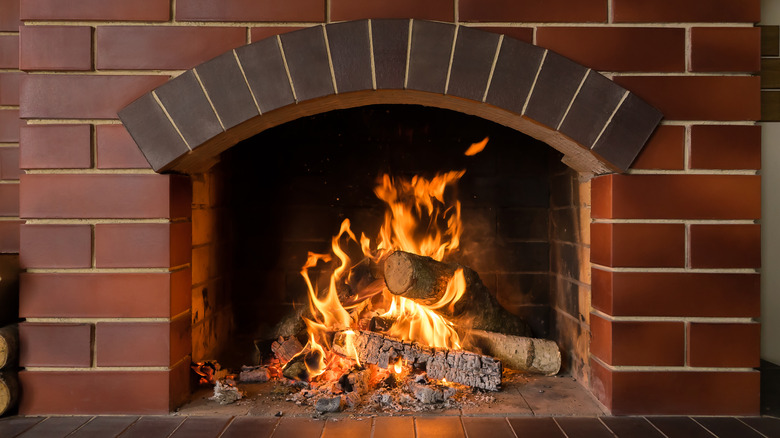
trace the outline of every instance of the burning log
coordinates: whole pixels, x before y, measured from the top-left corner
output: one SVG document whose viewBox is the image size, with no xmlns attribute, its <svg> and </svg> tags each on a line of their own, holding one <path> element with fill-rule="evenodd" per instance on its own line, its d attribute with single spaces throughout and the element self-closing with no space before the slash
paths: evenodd
<svg viewBox="0 0 780 438">
<path fill-rule="evenodd" d="M 415 342 L 402 341 L 379 333 L 364 331 L 359 331 L 354 335 L 350 332 L 337 332 L 334 338 L 333 351 L 344 356 L 350 356 L 347 346 L 347 339 L 355 336 L 354 347 L 361 363 L 375 364 L 381 368 L 387 369 L 399 360 L 405 361 L 408 365 L 425 370 L 429 378 L 439 380 L 446 379 L 450 381 L 482 389 L 495 391 L 500 387 L 502 371 L 502 366 L 501 362 L 491 357 L 469 352 L 452 350 L 448 351 L 423 346 Z"/>
<path fill-rule="evenodd" d="M 428 305 L 436 303 L 445 295 L 447 286 L 458 269 L 462 269 L 466 285 L 465 293 L 450 311 L 445 308 L 439 309 L 443 313 L 456 319 L 460 325 L 469 325 L 473 329 L 497 332 L 520 336 L 531 336 L 531 330 L 525 322 L 502 307 L 474 270 L 458 264 L 441 262 L 431 258 L 397 250 L 387 258 L 384 265 L 384 277 L 387 287 L 391 293 Z"/>
<path fill-rule="evenodd" d="M 15 324 L 0 328 L 0 369 L 15 367 L 18 355 L 18 326 Z"/>
<path fill-rule="evenodd" d="M 7 371 L 0 373 L 0 416 L 16 406 L 19 399 L 19 386 L 17 374 L 14 372 Z"/>
<path fill-rule="evenodd" d="M 283 363 L 289 362 L 290 360 L 304 349 L 303 345 L 298 340 L 295 336 L 290 336 L 286 338 L 281 337 L 271 345 L 271 349 L 278 359 Z"/>
<path fill-rule="evenodd" d="M 559 372 L 561 364 L 561 356 L 560 351 L 556 343 L 550 340 L 514 336 L 476 330 L 472 330 L 464 340 L 464 347 L 499 359 L 508 368 L 530 373 L 552 376 Z"/>
</svg>

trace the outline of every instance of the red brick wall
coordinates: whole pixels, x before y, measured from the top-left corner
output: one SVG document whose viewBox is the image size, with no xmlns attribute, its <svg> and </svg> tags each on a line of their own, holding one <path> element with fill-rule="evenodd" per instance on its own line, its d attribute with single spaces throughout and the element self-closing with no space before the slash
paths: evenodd
<svg viewBox="0 0 780 438">
<path fill-rule="evenodd" d="M 23 345 L 23 413 L 165 412 L 185 394 L 190 351 L 189 324 L 180 323 L 191 318 L 191 193 L 180 178 L 153 174 L 117 118 L 116 112 L 140 95 L 220 53 L 276 33 L 329 21 L 396 17 L 441 20 L 506 33 L 557 52 L 602 73 L 659 108 L 666 118 L 627 175 L 593 179 L 592 276 L 592 390 L 615 413 L 758 414 L 758 340 L 755 320 L 759 315 L 758 269 L 760 265 L 759 150 L 759 80 L 754 75 L 759 63 L 758 0 L 585 0 L 459 0 L 372 2 L 345 0 L 252 1 L 248 0 L 147 0 L 130 2 L 35 0 L 0 0 L 0 200 L 0 252 L 19 252 L 24 269 L 20 305 Z M 125 342 L 132 331 L 150 342 L 167 342 L 167 354 L 155 347 L 135 358 L 109 347 L 112 341 Z M 21 184 L 21 203 L 15 201 Z"/>
</svg>

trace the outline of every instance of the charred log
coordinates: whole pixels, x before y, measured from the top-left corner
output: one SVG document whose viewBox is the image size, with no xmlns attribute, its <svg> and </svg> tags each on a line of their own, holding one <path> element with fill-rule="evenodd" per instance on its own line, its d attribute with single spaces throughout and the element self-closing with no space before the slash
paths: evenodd
<svg viewBox="0 0 780 438">
<path fill-rule="evenodd" d="M 464 340 L 464 348 L 495 357 L 503 362 L 505 367 L 525 372 L 550 376 L 558 373 L 561 365 L 561 356 L 560 351 L 556 343 L 550 340 L 514 336 L 477 330 L 472 330 Z"/>
<path fill-rule="evenodd" d="M 520 336 L 531 336 L 531 330 L 525 322 L 502 307 L 474 270 L 458 264 L 441 262 L 431 258 L 397 250 L 387 258 L 384 265 L 384 276 L 386 284 L 391 293 L 428 305 L 436 303 L 444 296 L 448 284 L 458 269 L 462 269 L 466 285 L 466 291 L 459 301 L 451 309 L 447 308 L 438 309 L 444 314 L 452 317 L 459 326 Z"/>
</svg>

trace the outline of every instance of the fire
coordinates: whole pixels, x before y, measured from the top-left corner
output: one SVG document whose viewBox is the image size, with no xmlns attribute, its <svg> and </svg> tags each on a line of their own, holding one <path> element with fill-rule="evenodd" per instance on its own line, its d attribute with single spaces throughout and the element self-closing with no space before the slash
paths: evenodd
<svg viewBox="0 0 780 438">
<path fill-rule="evenodd" d="M 359 240 L 350 227 L 350 221 L 346 218 L 342 223 L 339 232 L 332 240 L 332 255 L 310 253 L 301 273 L 307 285 L 312 319 L 305 320 L 311 338 L 304 351 L 319 352 L 320 361 L 305 359 L 311 377 L 321 374 L 327 367 L 331 339 L 334 332 L 357 328 L 359 312 L 368 309 L 377 312 L 381 306 L 387 306 L 379 316 L 394 321 L 387 333 L 391 336 L 433 347 L 460 349 L 460 341 L 453 324 L 437 312 L 454 305 L 465 292 L 465 281 L 462 270 L 458 270 L 449 283 L 443 297 L 436 303 L 425 305 L 392 294 L 384 287 L 380 299 L 364 300 L 346 307 L 339 299 L 339 285 L 344 284 L 350 268 L 355 265 L 348 254 L 359 254 L 378 264 L 394 251 L 399 250 L 430 257 L 440 261 L 449 253 L 459 247 L 461 231 L 461 203 L 445 199 L 445 189 L 459 180 L 466 171 L 450 171 L 428 179 L 418 176 L 409 179 L 393 178 L 385 174 L 374 192 L 387 206 L 383 224 L 374 243 L 362 233 Z M 308 271 L 321 263 L 336 263 L 326 289 L 320 291 L 310 278 Z M 357 361 L 357 351 L 354 345 L 355 332 L 348 331 L 346 353 Z"/>
</svg>

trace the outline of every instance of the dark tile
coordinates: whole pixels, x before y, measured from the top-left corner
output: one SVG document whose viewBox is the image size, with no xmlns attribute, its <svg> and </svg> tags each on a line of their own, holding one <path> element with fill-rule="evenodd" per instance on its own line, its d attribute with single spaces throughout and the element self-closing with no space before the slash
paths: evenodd
<svg viewBox="0 0 780 438">
<path fill-rule="evenodd" d="M 15 416 L 2 419 L 0 419 L 0 436 L 7 437 L 14 437 L 29 429 L 46 418 L 42 417 L 21 417 Z"/>
<path fill-rule="evenodd" d="M 185 419 L 185 417 L 161 416 L 143 416 L 129 427 L 119 436 L 122 438 L 141 438 L 168 437 Z"/>
<path fill-rule="evenodd" d="M 409 59 L 407 88 L 444 94 L 451 52 L 455 30 L 455 26 L 451 24 L 421 21 L 413 21 L 412 26 L 412 39 Z"/>
<path fill-rule="evenodd" d="M 326 29 L 337 87 L 339 93 L 362 90 L 373 89 L 373 84 L 371 66 L 371 59 L 368 23 L 367 19 L 361 21 L 347 22 L 327 25 Z"/>
<path fill-rule="evenodd" d="M 169 120 L 151 93 L 147 93 L 124 108 L 118 114 L 120 119 L 147 160 L 156 171 L 160 169 L 177 158 L 189 152 L 189 148 Z"/>
<path fill-rule="evenodd" d="M 372 438 L 410 438 L 415 436 L 415 425 L 413 417 L 405 416 L 399 417 L 376 417 L 374 420 L 374 430 Z"/>
<path fill-rule="evenodd" d="M 532 119 L 556 130 L 573 97 L 588 70 L 584 67 L 568 59 L 553 52 L 548 51 L 528 102 L 525 114 Z"/>
<path fill-rule="evenodd" d="M 465 438 L 463 426 L 461 422 L 461 418 L 457 416 L 439 416 L 435 417 L 415 417 L 416 431 L 418 437 L 431 438 L 456 438 L 458 437 Z"/>
<path fill-rule="evenodd" d="M 613 438 L 613 434 L 600 422 L 598 418 L 581 418 L 561 417 L 556 419 L 556 421 L 561 428 L 566 434 L 568 438 Z"/>
<path fill-rule="evenodd" d="M 506 418 L 502 417 L 483 418 L 477 417 L 462 417 L 462 422 L 466 432 L 467 436 L 474 437 L 510 438 L 514 438 L 515 436 Z"/>
<path fill-rule="evenodd" d="M 499 35 L 462 26 L 459 26 L 448 86 L 447 94 L 453 95 L 482 102 L 485 93 L 492 65 L 498 45 Z"/>
<path fill-rule="evenodd" d="M 23 433 L 18 437 L 23 438 L 61 438 L 79 428 L 91 418 L 87 416 L 76 416 L 74 417 L 48 417 Z"/>
<path fill-rule="evenodd" d="M 730 417 L 697 417 L 693 419 L 703 426 L 719 438 L 758 438 L 763 436 L 750 427 L 736 418 Z"/>
<path fill-rule="evenodd" d="M 100 416 L 94 418 L 88 423 L 80 428 L 74 433 L 68 436 L 74 438 L 100 438 L 117 436 L 125 430 L 139 418 L 135 416 Z"/>
<path fill-rule="evenodd" d="M 283 417 L 276 428 L 273 434 L 274 438 L 320 438 L 326 421 L 320 420 L 315 420 L 303 418 L 299 418 Z"/>
<path fill-rule="evenodd" d="M 651 424 L 643 417 L 602 417 L 601 419 L 614 434 L 619 438 L 664 438 L 664 436 Z"/>
<path fill-rule="evenodd" d="M 662 118 L 662 113 L 637 97 L 633 93 L 629 93 L 598 140 L 593 146 L 592 150 L 607 160 L 619 169 L 624 170 L 628 168 L 644 145 Z"/>
<path fill-rule="evenodd" d="M 287 33 L 280 36 L 296 97 L 299 102 L 322 96 L 334 94 L 333 85 L 323 28 L 319 26 Z"/>
<path fill-rule="evenodd" d="M 530 44 L 509 38 L 504 38 L 500 50 L 487 96 L 486 102 L 519 114 L 521 114 L 537 72 L 545 50 Z"/>
<path fill-rule="evenodd" d="M 741 421 L 768 437 L 773 437 L 780 436 L 780 419 L 769 417 L 747 417 L 739 419 Z"/>
<path fill-rule="evenodd" d="M 183 136 L 190 148 L 194 149 L 223 131 L 215 113 L 195 76 L 194 72 L 190 70 L 161 86 L 154 91 Z"/>
<path fill-rule="evenodd" d="M 258 115 L 258 111 L 243 75 L 238 65 L 233 51 L 231 50 L 215 58 L 196 67 L 196 71 L 225 128 L 229 129 L 253 117 Z"/>
<path fill-rule="evenodd" d="M 397 19 L 371 20 L 372 37 L 376 80 L 377 89 L 403 89 L 406 72 L 406 65 L 408 46 L 408 32 L 409 20 Z"/>
<path fill-rule="evenodd" d="M 586 147 L 592 146 L 611 115 L 625 93 L 624 89 L 595 71 L 591 70 L 573 102 L 560 127 L 560 131 Z"/>
<path fill-rule="evenodd" d="M 372 418 L 366 418 L 364 419 L 344 419 L 326 422 L 322 436 L 322 438 L 363 438 L 371 436 L 372 424 Z M 400 434 L 396 437 L 401 438 Z"/>
<path fill-rule="evenodd" d="M 552 417 L 531 417 L 527 418 L 509 418 L 508 420 L 512 427 L 515 433 L 518 437 L 537 438 L 554 438 L 558 437 L 563 438 L 565 435 Z"/>
<path fill-rule="evenodd" d="M 712 434 L 690 418 L 686 417 L 651 417 L 647 419 L 664 434 L 669 438 L 712 438 Z"/>
<path fill-rule="evenodd" d="M 274 428 L 278 422 L 278 418 L 272 417 L 261 417 L 243 416 L 241 417 L 236 417 L 229 425 L 220 438 L 241 438 L 249 436 L 259 438 L 265 438 L 270 437 L 273 432 Z"/>
<path fill-rule="evenodd" d="M 249 84 L 261 111 L 264 113 L 295 102 L 289 79 L 286 72 L 277 37 L 272 37 L 235 49 L 247 78 Z"/>
<path fill-rule="evenodd" d="M 177 428 L 170 438 L 214 438 L 219 436 L 225 429 L 230 419 L 229 417 L 200 417 L 190 416 Z"/>
</svg>

